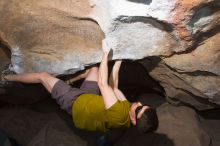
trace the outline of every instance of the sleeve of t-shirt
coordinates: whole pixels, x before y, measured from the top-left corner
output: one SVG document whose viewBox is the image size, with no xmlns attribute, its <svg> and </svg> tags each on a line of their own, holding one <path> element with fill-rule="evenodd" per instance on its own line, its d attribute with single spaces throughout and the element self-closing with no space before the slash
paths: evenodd
<svg viewBox="0 0 220 146">
<path fill-rule="evenodd" d="M 106 111 L 106 114 L 108 123 L 108 127 L 118 128 L 122 127 L 127 124 L 128 120 L 130 119 L 129 117 L 130 103 L 126 100 L 124 101 L 118 101 L 111 107 Z"/>
</svg>

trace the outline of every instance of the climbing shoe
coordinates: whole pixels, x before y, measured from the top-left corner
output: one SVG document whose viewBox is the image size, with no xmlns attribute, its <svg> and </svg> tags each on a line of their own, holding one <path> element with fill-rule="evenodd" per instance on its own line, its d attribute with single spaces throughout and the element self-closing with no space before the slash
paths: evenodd
<svg viewBox="0 0 220 146">
<path fill-rule="evenodd" d="M 10 75 L 12 75 L 16 73 L 12 71 L 11 71 L 9 67 L 9 65 L 7 65 L 3 71 L 2 70 L 1 74 L 0 87 L 2 85 L 4 85 L 2 86 L 7 85 L 12 83 L 9 81 L 8 82 L 6 78 L 5 77 L 5 76 Z"/>
</svg>

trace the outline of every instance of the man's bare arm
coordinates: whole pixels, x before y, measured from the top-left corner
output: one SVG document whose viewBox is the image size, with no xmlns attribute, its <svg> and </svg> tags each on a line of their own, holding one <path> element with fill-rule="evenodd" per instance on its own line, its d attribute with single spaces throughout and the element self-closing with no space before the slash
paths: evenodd
<svg viewBox="0 0 220 146">
<path fill-rule="evenodd" d="M 113 90 L 108 84 L 108 57 L 109 51 L 105 51 L 103 54 L 103 56 L 99 69 L 99 74 L 98 83 L 103 99 L 105 106 L 106 109 L 109 109 L 113 104 L 117 102 L 117 100 L 116 95 L 115 95 Z"/>
<path fill-rule="evenodd" d="M 116 61 L 113 67 L 111 75 L 112 76 L 113 86 L 113 90 L 115 94 L 117 99 L 121 101 L 127 100 L 126 99 L 125 95 L 122 93 L 122 91 L 118 88 L 119 76 L 119 72 L 122 61 L 123 60 L 120 60 Z"/>
</svg>

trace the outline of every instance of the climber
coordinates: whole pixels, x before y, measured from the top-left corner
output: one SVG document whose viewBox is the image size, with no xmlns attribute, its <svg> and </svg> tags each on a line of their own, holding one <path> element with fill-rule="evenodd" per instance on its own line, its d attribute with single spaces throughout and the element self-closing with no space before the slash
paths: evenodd
<svg viewBox="0 0 220 146">
<path fill-rule="evenodd" d="M 54 77 L 46 72 L 34 73 L 12 74 L 8 74 L 2 73 L 2 82 L 9 82 L 13 81 L 25 83 L 41 83 L 51 94 L 52 98 L 56 99 L 61 108 L 67 111 L 72 116 L 74 124 L 77 128 L 86 130 L 95 131 L 107 131 L 113 128 L 126 128 L 130 127 L 131 123 L 138 128 L 141 132 L 150 132 L 156 130 L 158 126 L 158 120 L 157 116 L 156 111 L 149 106 L 143 105 L 139 102 L 135 102 L 131 104 L 126 98 L 122 92 L 118 88 L 118 76 L 119 71 L 122 61 L 120 60 L 116 61 L 113 67 L 111 75 L 112 77 L 113 84 L 111 87 L 108 83 L 108 57 L 110 49 L 106 47 L 103 50 L 103 55 L 101 63 L 99 67 L 94 66 L 89 69 L 89 71 L 84 74 L 80 75 L 80 78 L 85 78 L 85 79 L 80 88 L 73 88 L 60 79 Z M 101 96 L 99 95 L 101 90 Z"/>
</svg>

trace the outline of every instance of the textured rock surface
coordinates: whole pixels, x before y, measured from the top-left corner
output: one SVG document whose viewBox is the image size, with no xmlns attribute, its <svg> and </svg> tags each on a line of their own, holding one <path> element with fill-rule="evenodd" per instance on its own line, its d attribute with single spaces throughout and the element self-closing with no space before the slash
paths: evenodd
<svg viewBox="0 0 220 146">
<path fill-rule="evenodd" d="M 216 105 L 212 104 L 208 104 L 207 99 L 212 102 L 219 104 L 220 102 L 220 79 L 219 75 L 220 61 L 220 34 L 220 2 L 217 0 L 180 0 L 174 1 L 160 0 L 148 0 L 144 1 L 122 0 L 102 1 L 94 0 L 95 5 L 94 8 L 97 11 L 93 11 L 95 18 L 99 23 L 106 35 L 106 39 L 115 51 L 115 58 L 129 58 L 136 59 L 143 58 L 143 56 L 159 56 L 161 60 L 151 60 L 151 63 L 143 63 L 154 79 L 160 82 L 160 83 L 164 88 L 168 97 L 172 99 L 177 99 L 185 103 L 193 106 L 200 110 L 215 107 Z M 101 13 L 108 8 L 108 13 Z M 204 100 L 199 97 L 201 97 L 207 100 Z M 100 14 L 106 14 L 101 16 Z"/>
<path fill-rule="evenodd" d="M 220 42 L 219 37 L 220 39 L 220 33 L 219 33 L 214 36 L 213 36 L 208 39 L 201 45 L 191 52 L 186 54 L 181 54 L 172 56 L 172 57 L 164 59 L 165 63 L 171 68 L 173 69 L 177 77 L 187 84 L 192 89 L 188 90 L 182 86 L 179 88 L 176 85 L 172 86 L 176 89 L 181 89 L 180 90 L 191 93 L 197 96 L 207 98 L 212 102 L 220 104 L 220 70 Z M 195 90 L 194 92 L 191 90 Z M 173 97 L 175 96 L 170 96 Z"/>
<path fill-rule="evenodd" d="M 178 105 L 182 103 L 193 106 L 199 110 L 212 109 L 210 108 L 218 107 L 218 105 L 211 103 L 218 103 L 219 97 L 219 77 L 217 76 L 213 76 L 212 74 L 208 73 L 200 72 L 202 71 L 180 73 L 168 66 L 162 59 L 152 57 L 154 58 L 150 58 L 140 61 L 140 62 L 149 72 L 150 75 L 156 80 L 160 82 L 160 83 L 164 88 L 168 99 L 172 99 L 170 102 L 174 104 Z M 177 102 L 180 101 L 182 102 Z"/>
<path fill-rule="evenodd" d="M 103 33 L 96 22 L 86 17 L 91 10 L 89 3 L 85 0 L 79 1 L 73 1 L 69 0 L 65 1 L 58 0 L 52 1 L 46 0 L 34 1 L 35 0 L 10 1 L 4 0 L 0 2 L 0 37 L 10 48 L 12 52 L 12 61 L 13 67 L 12 69 L 18 73 L 25 72 L 33 72 L 46 70 L 51 73 L 59 74 L 71 72 L 75 72 L 77 70 L 82 69 L 84 65 L 100 61 L 101 45 L 101 41 L 103 38 Z"/>
<path fill-rule="evenodd" d="M 220 104 L 219 102 L 220 92 L 220 79 L 219 75 L 220 71 L 220 54 L 219 50 L 220 46 L 220 40 L 219 42 L 220 33 L 218 33 L 208 38 L 200 45 L 195 49 L 189 52 L 186 52 L 179 54 L 174 55 L 170 57 L 166 57 L 165 59 L 155 59 L 142 61 L 142 63 L 150 73 L 153 78 L 159 81 L 166 91 L 166 94 L 170 97 L 191 105 L 199 109 L 207 109 L 216 106 L 212 104 L 208 104 L 203 100 L 197 97 L 202 97 L 214 103 Z"/>
<path fill-rule="evenodd" d="M 196 44 L 199 38 L 205 33 L 210 31 L 210 30 L 219 28 L 220 23 L 219 21 L 220 13 L 219 11 L 220 5 L 218 0 L 176 0 L 172 1 L 164 0 L 147 0 L 143 1 L 125 0 L 113 0 L 109 1 L 105 0 L 92 0 L 94 4 L 93 16 L 99 23 L 106 35 L 106 38 L 114 49 L 120 49 L 127 58 L 142 58 L 143 54 L 144 56 L 159 55 L 170 55 L 176 52 L 181 52 L 190 49 L 191 46 Z M 135 50 L 137 55 L 131 55 Z M 142 51 L 142 56 L 138 52 Z M 126 53 L 123 52 L 125 48 Z"/>
<path fill-rule="evenodd" d="M 183 102 L 188 103 L 200 109 L 213 108 L 202 101 L 198 101 L 197 97 L 205 99 L 218 104 L 220 103 L 220 72 L 219 68 L 220 64 L 219 58 L 220 4 L 219 0 L 125 0 L 84 0 L 80 1 L 76 0 L 65 0 L 67 1 L 56 0 L 52 1 L 46 0 L 35 1 L 25 0 L 16 1 L 0 0 L 0 38 L 12 51 L 12 69 L 18 73 L 25 72 L 47 71 L 54 74 L 64 74 L 73 73 L 84 68 L 84 66 L 99 62 L 101 58 L 101 42 L 105 35 L 106 41 L 113 50 L 113 59 L 123 58 L 126 59 L 140 59 L 150 56 L 158 56 L 163 60 L 149 70 L 151 76 L 158 81 L 164 87 L 168 97 L 178 99 Z"/>
</svg>

